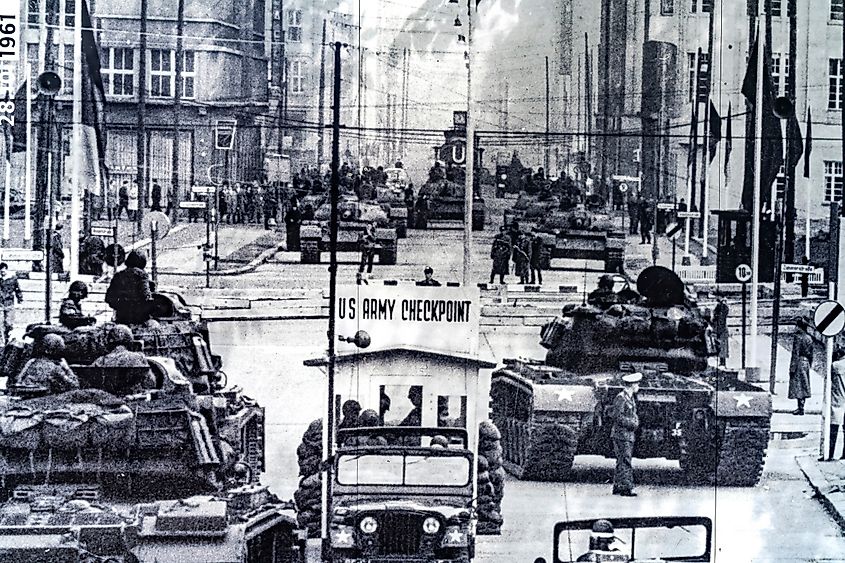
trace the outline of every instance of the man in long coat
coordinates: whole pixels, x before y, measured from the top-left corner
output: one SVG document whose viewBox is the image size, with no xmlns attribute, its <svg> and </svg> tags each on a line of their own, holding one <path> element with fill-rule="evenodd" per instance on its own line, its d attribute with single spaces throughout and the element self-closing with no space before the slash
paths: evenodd
<svg viewBox="0 0 845 563">
<path fill-rule="evenodd" d="M 797 399 L 797 408 L 792 414 L 803 415 L 805 400 L 811 396 L 810 379 L 810 370 L 813 358 L 814 344 L 812 339 L 808 332 L 808 321 L 802 318 L 797 321 L 797 329 L 793 338 L 789 375 L 789 384 L 788 399 Z"/>
<path fill-rule="evenodd" d="M 635 396 L 639 389 L 639 384 L 642 378 L 642 373 L 631 373 L 622 377 L 625 387 L 614 399 L 612 407 L 613 426 L 611 432 L 611 438 L 613 442 L 616 464 L 614 475 L 613 494 L 624 496 L 637 496 L 633 491 L 634 486 L 632 460 L 636 432 L 639 426 L 639 421 Z"/>
<path fill-rule="evenodd" d="M 729 335 L 727 322 L 729 314 L 729 307 L 724 296 L 721 296 L 718 302 L 714 309 L 713 320 L 714 329 L 716 338 L 719 362 L 719 366 L 725 366 L 729 353 Z"/>
<path fill-rule="evenodd" d="M 494 277 L 499 274 L 500 283 L 504 284 L 504 276 L 509 273 L 509 265 L 512 249 L 510 238 L 506 232 L 505 227 L 501 226 L 499 234 L 493 240 L 491 252 L 491 257 L 493 261 L 490 279 L 490 284 L 494 283 Z"/>
</svg>

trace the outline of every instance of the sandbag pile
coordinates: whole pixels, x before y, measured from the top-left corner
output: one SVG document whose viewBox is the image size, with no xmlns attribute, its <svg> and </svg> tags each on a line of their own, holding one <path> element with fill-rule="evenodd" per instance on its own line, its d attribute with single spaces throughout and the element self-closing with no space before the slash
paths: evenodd
<svg viewBox="0 0 845 563">
<path fill-rule="evenodd" d="M 311 423 L 303 435 L 301 443 L 297 450 L 300 480 L 299 486 L 294 495 L 297 512 L 297 521 L 300 526 L 306 528 L 310 537 L 319 537 L 321 521 L 321 507 L 322 475 L 320 471 L 320 464 L 322 456 L 322 438 L 323 426 L 322 419 L 317 419 Z"/>
<path fill-rule="evenodd" d="M 104 392 L 94 393 L 87 391 L 72 391 L 58 395 L 17 402 L 0 414 L 0 448 L 36 450 L 41 448 L 74 449 L 89 447 L 112 449 L 122 449 L 135 442 L 135 416 L 129 407 Z M 100 397 L 100 393 L 108 397 Z"/>
<path fill-rule="evenodd" d="M 489 421 L 485 421 L 479 424 L 479 450 L 477 474 L 478 496 L 478 517 L 477 534 L 482 535 L 500 535 L 503 521 L 501 513 L 501 503 L 503 496 L 505 471 L 502 465 L 502 457 L 501 434 L 495 425 Z"/>
</svg>

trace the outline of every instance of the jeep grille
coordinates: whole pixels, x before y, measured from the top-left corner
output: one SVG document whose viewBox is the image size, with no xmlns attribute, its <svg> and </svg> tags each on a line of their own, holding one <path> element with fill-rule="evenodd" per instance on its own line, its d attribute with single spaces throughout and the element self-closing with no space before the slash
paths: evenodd
<svg viewBox="0 0 845 563">
<path fill-rule="evenodd" d="M 379 526 L 380 538 L 379 555 L 415 555 L 419 552 L 423 517 L 417 514 L 390 512 L 386 512 L 380 519 Z"/>
</svg>

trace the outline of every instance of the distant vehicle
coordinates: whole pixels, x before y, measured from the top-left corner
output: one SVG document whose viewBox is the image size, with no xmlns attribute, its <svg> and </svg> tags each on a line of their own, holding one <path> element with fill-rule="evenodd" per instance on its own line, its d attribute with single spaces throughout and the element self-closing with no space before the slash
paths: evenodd
<svg viewBox="0 0 845 563">
<path fill-rule="evenodd" d="M 590 551 L 592 530 L 597 519 L 558 522 L 553 528 L 553 549 L 551 563 L 573 563 L 577 561 L 616 561 L 630 563 L 658 563 L 662 562 L 709 563 L 713 560 L 712 547 L 713 537 L 712 522 L 708 517 L 685 516 L 657 516 L 647 517 L 606 518 L 612 524 L 614 537 L 607 539 L 608 549 Z M 533 563 L 546 563 L 546 558 L 538 557 Z"/>
<path fill-rule="evenodd" d="M 390 188 L 403 190 L 407 187 L 409 180 L 407 173 L 403 168 L 388 168 L 383 170 L 387 178 L 386 186 Z"/>
</svg>

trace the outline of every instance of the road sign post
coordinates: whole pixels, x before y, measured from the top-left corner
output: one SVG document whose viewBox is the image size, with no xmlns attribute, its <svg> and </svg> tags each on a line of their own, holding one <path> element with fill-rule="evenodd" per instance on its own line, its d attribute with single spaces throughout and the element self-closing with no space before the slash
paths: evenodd
<svg viewBox="0 0 845 563">
<path fill-rule="evenodd" d="M 157 289 L 158 288 L 157 251 L 158 227 L 158 222 L 154 219 L 150 222 L 151 238 L 151 278 Z"/>
<path fill-rule="evenodd" d="M 826 362 L 821 434 L 822 438 L 820 442 L 820 459 L 825 460 L 829 451 L 830 438 L 831 406 L 831 384 L 834 343 L 834 338 L 841 333 L 845 325 L 845 306 L 834 300 L 827 300 L 817 306 L 813 318 L 815 329 L 826 338 Z"/>
<path fill-rule="evenodd" d="M 747 264 L 741 264 L 736 267 L 735 274 L 737 279 L 742 285 L 742 327 L 741 346 L 742 350 L 741 365 L 742 369 L 746 369 L 747 334 L 747 282 L 752 278 L 752 268 Z"/>
</svg>

